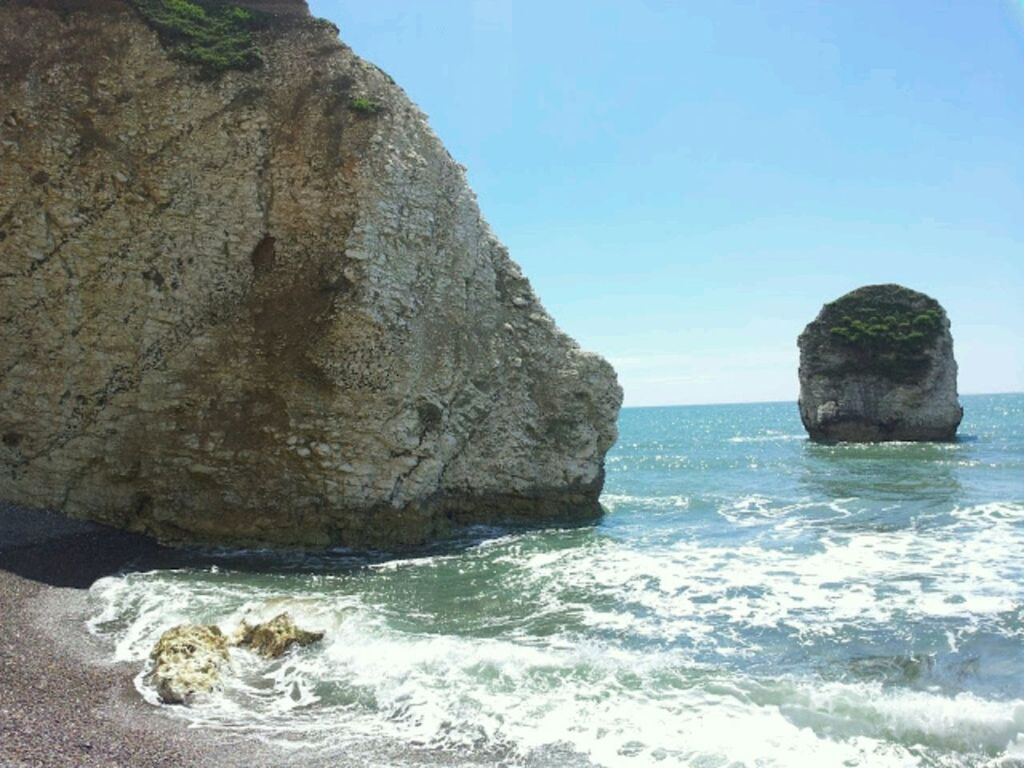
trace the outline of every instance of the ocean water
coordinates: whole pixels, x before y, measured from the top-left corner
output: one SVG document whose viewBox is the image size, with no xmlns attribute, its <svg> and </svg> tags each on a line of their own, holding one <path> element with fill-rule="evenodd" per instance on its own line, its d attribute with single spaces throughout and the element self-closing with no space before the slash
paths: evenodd
<svg viewBox="0 0 1024 768">
<path fill-rule="evenodd" d="M 436 550 L 409 557 L 185 555 L 171 567 L 103 579 L 91 589 L 93 631 L 109 641 L 111 657 L 139 664 L 138 689 L 156 705 L 143 680 L 147 653 L 163 630 L 179 622 L 212 622 L 230 631 L 242 617 L 268 618 L 287 608 L 302 625 L 327 631 L 325 641 L 269 664 L 237 651 L 222 692 L 191 708 L 163 708 L 204 727 L 242 731 L 337 765 L 681 766 L 744 767 L 1023 766 L 1024 762 L 1024 395 L 967 396 L 959 443 L 816 446 L 806 440 L 793 403 L 623 410 L 620 440 L 608 457 L 604 521 L 593 527 L 534 531 L 476 530 Z"/>
</svg>

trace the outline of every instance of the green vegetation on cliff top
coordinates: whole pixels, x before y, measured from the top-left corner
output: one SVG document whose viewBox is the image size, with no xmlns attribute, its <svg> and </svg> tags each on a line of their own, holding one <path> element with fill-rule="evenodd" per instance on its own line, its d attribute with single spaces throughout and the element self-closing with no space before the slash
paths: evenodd
<svg viewBox="0 0 1024 768">
<path fill-rule="evenodd" d="M 938 302 L 923 294 L 895 285 L 879 285 L 858 289 L 825 306 L 821 320 L 831 339 L 850 351 L 856 360 L 854 370 L 900 378 L 913 377 L 922 371 L 929 363 L 927 352 L 944 329 L 944 313 Z"/>
<path fill-rule="evenodd" d="M 219 0 L 131 0 L 132 4 L 160 35 L 162 42 L 170 48 L 176 56 L 200 67 L 204 75 L 212 77 L 231 69 L 251 69 L 260 65 L 262 61 L 252 33 L 259 23 L 258 15 L 244 8 Z"/>
</svg>

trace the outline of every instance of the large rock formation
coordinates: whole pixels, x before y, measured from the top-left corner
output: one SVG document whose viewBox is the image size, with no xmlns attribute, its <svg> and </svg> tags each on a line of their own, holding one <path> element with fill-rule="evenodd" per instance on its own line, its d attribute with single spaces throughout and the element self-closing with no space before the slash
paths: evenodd
<svg viewBox="0 0 1024 768">
<path fill-rule="evenodd" d="M 205 1 L 185 26 L 163 0 L 11 0 L 0 5 L 0 466 L 0 497 L 91 518 L 175 540 L 302 545 L 411 545 L 441 534 L 451 522 L 591 518 L 598 514 L 604 455 L 613 442 L 621 393 L 611 367 L 560 332 L 482 218 L 461 166 L 448 155 L 419 111 L 388 76 L 340 44 L 335 27 L 311 18 L 300 0 L 252 0 L 243 11 Z"/>
<path fill-rule="evenodd" d="M 799 337 L 800 361 L 800 392 L 799 407 L 802 421 L 812 439 L 825 442 L 921 441 L 953 439 L 963 414 L 957 398 L 957 372 L 949 321 L 943 308 L 929 296 L 894 284 L 861 287 L 826 305 Z"/>
</svg>

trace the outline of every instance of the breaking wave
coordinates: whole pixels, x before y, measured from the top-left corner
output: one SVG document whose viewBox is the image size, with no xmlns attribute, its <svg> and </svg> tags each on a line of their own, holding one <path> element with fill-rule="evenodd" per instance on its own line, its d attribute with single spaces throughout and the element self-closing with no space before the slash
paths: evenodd
<svg viewBox="0 0 1024 768">
<path fill-rule="evenodd" d="M 181 622 L 210 622 L 230 631 L 242 618 L 263 619 L 288 609 L 300 625 L 327 632 L 324 641 L 269 663 L 236 651 L 222 691 L 191 708 L 167 709 L 202 726 L 245 731 L 285 746 L 313 750 L 341 764 L 610 766 L 1010 766 L 1024 760 L 1024 571 L 1024 499 L 993 500 L 985 495 L 1013 493 L 1003 468 L 1021 460 L 1016 452 L 988 456 L 975 442 L 961 465 L 940 464 L 947 451 L 901 451 L 901 463 L 875 464 L 877 451 L 823 451 L 797 440 L 736 441 L 732 423 L 700 458 L 706 470 L 680 476 L 680 456 L 695 465 L 695 452 L 626 415 L 627 466 L 647 454 L 666 456 L 662 472 L 610 471 L 606 522 L 592 529 L 490 532 L 489 538 L 421 556 L 383 560 L 326 557 L 250 567 L 242 556 L 208 565 L 121 575 L 96 582 L 91 630 L 110 641 L 114 658 L 139 665 L 137 685 L 150 702 L 157 703 L 144 681 L 147 654 L 163 630 Z"/>
</svg>

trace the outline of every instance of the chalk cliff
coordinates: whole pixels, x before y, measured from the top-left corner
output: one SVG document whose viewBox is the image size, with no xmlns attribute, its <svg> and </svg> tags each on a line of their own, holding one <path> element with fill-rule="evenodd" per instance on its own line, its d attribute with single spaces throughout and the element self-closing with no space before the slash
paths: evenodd
<svg viewBox="0 0 1024 768">
<path fill-rule="evenodd" d="M 802 421 L 812 439 L 824 442 L 925 441 L 953 439 L 963 414 L 957 396 L 957 372 L 949 319 L 937 301 L 926 295 L 895 284 L 861 287 L 826 305 L 799 337 L 800 361 L 800 392 L 799 407 Z"/>
<path fill-rule="evenodd" d="M 0 4 L 0 457 L 0 497 L 151 533 L 165 540 L 294 545 L 405 546 L 427 541 L 460 522 L 584 520 L 598 515 L 604 456 L 614 441 L 621 393 L 612 368 L 559 330 L 481 216 L 462 167 L 449 156 L 420 112 L 390 78 L 339 42 L 335 27 L 312 18 L 300 0 L 254 0 L 236 7 L 196 0 L 200 14 L 183 27 L 163 0 L 11 0 Z"/>
</svg>

